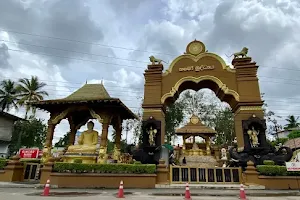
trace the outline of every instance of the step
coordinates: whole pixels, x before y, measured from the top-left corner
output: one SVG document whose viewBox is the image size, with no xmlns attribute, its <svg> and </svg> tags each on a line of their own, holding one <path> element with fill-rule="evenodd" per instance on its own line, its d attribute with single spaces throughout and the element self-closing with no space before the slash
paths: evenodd
<svg viewBox="0 0 300 200">
<path fill-rule="evenodd" d="M 204 189 L 238 189 L 240 188 L 240 184 L 189 184 L 190 189 L 191 188 Z M 155 188 L 168 188 L 172 189 L 181 188 L 185 188 L 186 185 L 184 184 L 156 184 Z M 249 186 L 244 186 L 245 189 L 252 190 L 265 190 L 265 186 L 259 185 L 251 185 Z"/>
</svg>

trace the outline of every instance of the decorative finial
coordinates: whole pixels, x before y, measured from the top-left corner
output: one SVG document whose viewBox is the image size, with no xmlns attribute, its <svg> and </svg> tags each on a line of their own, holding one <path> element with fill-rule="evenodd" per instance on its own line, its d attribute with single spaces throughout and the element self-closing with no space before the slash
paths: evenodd
<svg viewBox="0 0 300 200">
<path fill-rule="evenodd" d="M 86 80 L 86 85 L 87 83 L 87 78 Z"/>
<path fill-rule="evenodd" d="M 103 77 L 101 80 L 101 84 L 103 85 Z"/>
</svg>

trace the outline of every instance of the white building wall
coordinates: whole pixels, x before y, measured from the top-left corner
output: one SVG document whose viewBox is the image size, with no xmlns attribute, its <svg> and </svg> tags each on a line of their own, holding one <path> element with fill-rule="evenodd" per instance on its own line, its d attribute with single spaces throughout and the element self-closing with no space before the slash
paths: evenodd
<svg viewBox="0 0 300 200">
<path fill-rule="evenodd" d="M 5 156 L 9 153 L 8 152 L 9 143 L 1 143 L 0 146 L 0 158 L 1 156 Z"/>
<path fill-rule="evenodd" d="M 7 117 L 0 116 L 0 140 L 5 141 L 11 141 L 12 133 L 13 129 L 14 121 L 6 118 Z"/>
</svg>

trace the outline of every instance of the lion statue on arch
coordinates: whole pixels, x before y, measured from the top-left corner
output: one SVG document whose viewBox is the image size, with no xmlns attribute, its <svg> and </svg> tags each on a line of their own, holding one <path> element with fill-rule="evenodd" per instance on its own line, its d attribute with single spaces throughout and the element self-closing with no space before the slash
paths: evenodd
<svg viewBox="0 0 300 200">
<path fill-rule="evenodd" d="M 234 53 L 231 55 L 227 57 L 229 57 L 234 56 L 234 60 L 236 58 L 246 58 L 248 53 L 248 49 L 249 50 L 247 47 L 243 47 L 243 49 L 239 52 Z"/>
</svg>

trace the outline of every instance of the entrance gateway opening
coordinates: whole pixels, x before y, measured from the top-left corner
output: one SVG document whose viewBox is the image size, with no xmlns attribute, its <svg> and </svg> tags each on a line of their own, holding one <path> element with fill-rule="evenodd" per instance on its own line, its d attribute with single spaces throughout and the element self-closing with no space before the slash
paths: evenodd
<svg viewBox="0 0 300 200">
<path fill-rule="evenodd" d="M 220 100 L 228 103 L 232 109 L 234 116 L 236 144 L 233 148 L 229 149 L 229 153 L 233 159 L 237 160 L 237 166 L 245 167 L 250 159 L 255 165 L 263 163 L 264 160 L 274 160 L 276 164 L 281 164 L 290 159 L 291 153 L 290 149 L 283 147 L 276 152 L 270 146 L 266 140 L 266 122 L 264 119 L 263 102 L 261 98 L 257 74 L 258 65 L 251 58 L 247 56 L 248 48 L 244 47 L 242 51 L 234 54 L 234 58 L 232 61 L 232 67 L 228 66 L 221 57 L 213 53 L 207 51 L 205 45 L 201 42 L 196 40 L 189 43 L 186 48 L 186 52 L 173 60 L 168 69 L 164 72 L 164 68 L 160 61 L 152 56 L 150 58 L 151 63 L 145 71 L 144 76 L 145 77 L 143 110 L 143 137 L 144 151 L 148 152 L 152 152 L 158 147 L 165 143 L 165 117 L 166 107 L 176 101 L 182 91 L 189 89 L 197 91 L 203 88 L 207 88 L 213 91 Z"/>
</svg>

